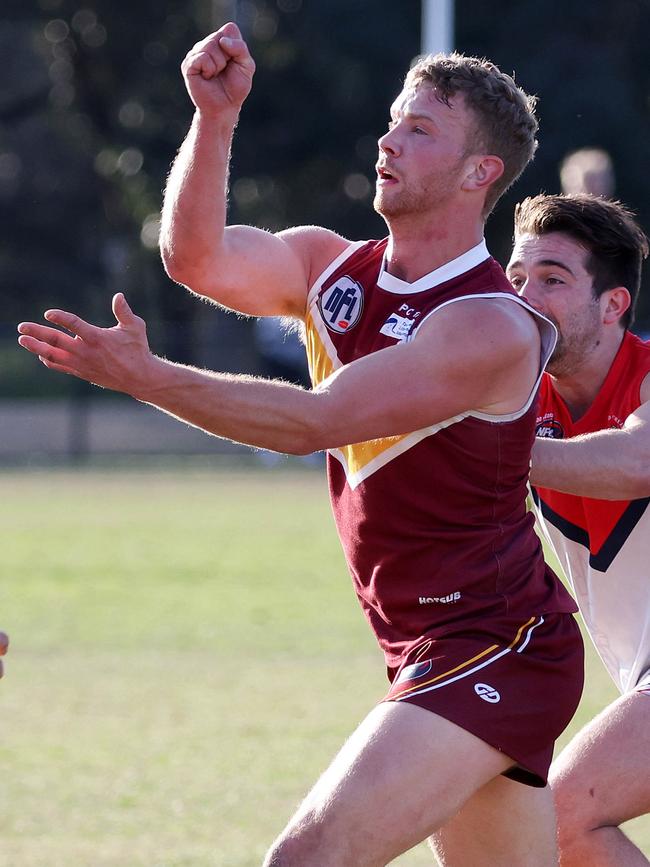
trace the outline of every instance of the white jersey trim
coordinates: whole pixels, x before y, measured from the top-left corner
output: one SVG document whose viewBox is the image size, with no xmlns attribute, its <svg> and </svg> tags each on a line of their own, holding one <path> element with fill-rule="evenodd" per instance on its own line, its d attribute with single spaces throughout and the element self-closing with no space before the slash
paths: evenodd
<svg viewBox="0 0 650 867">
<path fill-rule="evenodd" d="M 417 332 L 428 319 L 443 308 L 459 301 L 472 300 L 482 300 L 500 298 L 513 301 L 530 313 L 538 322 L 541 340 L 541 353 L 539 373 L 526 402 L 523 407 L 514 412 L 505 414 L 490 414 L 477 411 L 470 411 L 466 415 L 481 420 L 499 423 L 514 421 L 523 416 L 529 409 L 535 398 L 547 363 L 555 347 L 557 339 L 557 329 L 552 322 L 529 305 L 524 300 L 517 296 L 502 292 L 471 294 L 451 299 L 441 304 L 429 312 L 425 318 L 420 322 L 410 338 L 415 339 Z"/>
<path fill-rule="evenodd" d="M 344 262 L 355 252 L 367 243 L 367 241 L 361 240 L 360 241 L 352 242 L 331 262 L 317 278 L 312 285 L 307 297 L 307 303 L 306 308 L 309 310 L 321 289 L 323 284 L 328 277 Z"/>
<path fill-rule="evenodd" d="M 325 269 L 314 282 L 307 297 L 307 314 L 309 314 L 325 281 L 338 267 L 367 242 L 362 240 L 350 243 Z M 336 370 L 343 366 L 326 326 L 319 315 L 311 315 L 311 321 L 326 350 L 333 369 Z"/>
<path fill-rule="evenodd" d="M 403 280 L 389 273 L 386 269 L 386 252 L 383 257 L 377 283 L 379 287 L 389 292 L 397 294 L 413 294 L 429 290 L 465 273 L 490 258 L 484 238 L 479 244 L 454 259 L 435 269 L 412 283 Z"/>
<path fill-rule="evenodd" d="M 356 473 L 350 473 L 345 454 L 341 449 L 336 448 L 328 450 L 330 454 L 340 462 L 343 466 L 348 484 L 353 491 L 367 478 L 379 469 L 426 438 L 435 434 L 439 431 L 453 425 L 467 417 L 466 413 L 454 417 L 423 429 L 418 430 L 404 436 L 395 445 L 388 448 L 370 461 Z"/>
</svg>

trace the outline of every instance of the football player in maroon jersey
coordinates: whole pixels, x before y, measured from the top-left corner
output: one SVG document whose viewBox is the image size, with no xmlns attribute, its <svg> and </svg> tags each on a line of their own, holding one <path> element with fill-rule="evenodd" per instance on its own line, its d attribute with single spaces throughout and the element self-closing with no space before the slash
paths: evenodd
<svg viewBox="0 0 650 867">
<path fill-rule="evenodd" d="M 197 112 L 171 172 L 163 210 L 161 250 L 169 275 L 198 293 L 246 314 L 294 316 L 304 324 L 313 388 L 202 371 L 171 363 L 150 353 L 143 324 L 120 293 L 113 298 L 117 327 L 101 330 L 60 309 L 45 313 L 50 325 L 21 323 L 19 343 L 50 367 L 132 395 L 213 434 L 273 450 L 300 453 L 326 449 L 334 515 L 360 603 L 383 651 L 391 683 L 387 698 L 370 711 L 269 850 L 266 865 L 381 866 L 429 836 L 441 863 L 547 867 L 556 863 L 554 809 L 546 778 L 555 740 L 571 719 L 582 690 L 582 642 L 572 614 L 576 605 L 545 564 L 525 504 L 538 381 L 555 339 L 554 327 L 519 298 L 484 244 L 484 221 L 497 200 L 526 167 L 536 148 L 534 101 L 488 61 L 449 54 L 425 58 L 412 69 L 392 107 L 389 129 L 379 140 L 375 205 L 390 230 L 384 240 L 351 242 L 332 231 L 312 226 L 271 233 L 247 226 L 225 227 L 228 162 L 233 131 L 252 82 L 254 63 L 236 25 L 228 24 L 193 47 L 182 65 L 185 81 Z"/>
</svg>

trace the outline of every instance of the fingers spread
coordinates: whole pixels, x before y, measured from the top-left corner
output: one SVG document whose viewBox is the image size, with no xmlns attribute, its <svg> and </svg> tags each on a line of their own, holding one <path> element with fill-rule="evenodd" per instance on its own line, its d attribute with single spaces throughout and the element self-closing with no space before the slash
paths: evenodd
<svg viewBox="0 0 650 867">
<path fill-rule="evenodd" d="M 127 302 L 124 294 L 120 292 L 114 295 L 112 301 L 112 307 L 113 313 L 119 324 L 126 324 L 135 318 L 133 312 Z"/>
<path fill-rule="evenodd" d="M 45 319 L 63 327 L 75 334 L 86 340 L 92 339 L 97 331 L 97 327 L 93 326 L 74 314 L 64 311 L 56 309 L 45 311 Z"/>
<path fill-rule="evenodd" d="M 58 348 L 45 341 L 30 336 L 22 335 L 18 341 L 21 346 L 33 354 L 37 355 L 41 360 L 45 359 L 56 364 L 69 366 L 71 359 L 71 355 L 67 350 Z"/>
<path fill-rule="evenodd" d="M 43 326 L 37 323 L 26 322 L 18 324 L 18 332 L 22 335 L 32 337 L 56 347 L 69 348 L 74 339 L 68 334 L 47 326 Z"/>
<path fill-rule="evenodd" d="M 81 378 L 85 378 L 81 374 L 74 369 L 66 365 L 57 363 L 42 356 L 39 356 L 39 360 L 43 365 L 49 369 L 63 373 L 73 375 Z"/>
</svg>

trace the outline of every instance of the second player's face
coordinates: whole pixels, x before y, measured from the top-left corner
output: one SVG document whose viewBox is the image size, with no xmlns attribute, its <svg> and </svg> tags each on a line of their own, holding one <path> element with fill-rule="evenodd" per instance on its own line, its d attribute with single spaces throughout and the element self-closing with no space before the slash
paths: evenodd
<svg viewBox="0 0 650 867">
<path fill-rule="evenodd" d="M 430 85 L 422 84 L 416 88 L 403 90 L 391 108 L 391 119 L 388 132 L 379 139 L 375 209 L 385 217 L 424 213 L 436 210 L 449 203 L 458 192 L 464 176 L 463 170 L 466 159 L 466 144 L 472 119 L 461 98 L 452 100 L 448 105 L 436 97 L 435 91 Z"/>
<path fill-rule="evenodd" d="M 603 325 L 600 300 L 595 297 L 592 276 L 587 269 L 588 251 L 570 237 L 558 231 L 538 236 L 527 234 L 517 236 L 511 258 L 506 269 L 507 276 L 515 289 L 533 307 L 553 321 L 559 332 L 557 345 L 548 366 L 549 372 L 556 376 L 569 375 L 581 366 L 592 351 L 598 346 Z"/>
</svg>

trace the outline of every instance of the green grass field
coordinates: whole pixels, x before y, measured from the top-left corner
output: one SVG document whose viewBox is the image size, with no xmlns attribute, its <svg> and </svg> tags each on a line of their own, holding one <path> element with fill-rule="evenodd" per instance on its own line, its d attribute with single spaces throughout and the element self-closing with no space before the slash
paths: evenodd
<svg viewBox="0 0 650 867">
<path fill-rule="evenodd" d="M 382 662 L 354 598 L 330 516 L 324 476 L 310 471 L 228 471 L 192 465 L 176 470 L 66 472 L 8 471 L 0 475 L 0 626 L 11 633 L 12 645 L 0 691 L 2 734 L 0 741 L 0 865 L 11 867 L 254 867 L 301 797 L 347 735 L 385 690 Z M 616 694 L 592 652 L 584 701 L 567 736 Z M 423 845 L 394 862 L 404 867 L 433 863 Z M 633 822 L 632 837 L 650 853 L 650 820 Z"/>
</svg>

